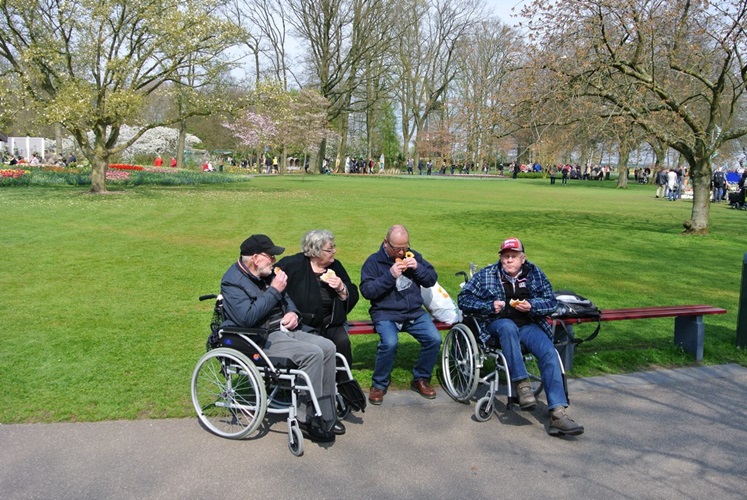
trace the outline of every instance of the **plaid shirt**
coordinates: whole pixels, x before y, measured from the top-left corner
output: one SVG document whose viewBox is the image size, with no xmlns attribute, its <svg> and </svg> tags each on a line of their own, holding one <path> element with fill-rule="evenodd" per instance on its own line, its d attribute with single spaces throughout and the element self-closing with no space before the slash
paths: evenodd
<svg viewBox="0 0 747 500">
<path fill-rule="evenodd" d="M 465 315 L 482 316 L 475 319 L 479 320 L 482 331 L 481 339 L 484 343 L 489 337 L 485 328 L 490 321 L 505 316 L 501 313 L 495 314 L 493 303 L 497 300 L 506 301 L 506 295 L 501 279 L 502 267 L 500 261 L 478 271 L 465 285 L 458 296 L 458 305 Z M 529 313 L 532 321 L 545 331 L 548 337 L 552 338 L 552 329 L 546 317 L 556 310 L 557 304 L 550 282 L 540 268 L 526 260 L 521 272 L 526 277 L 529 296 L 528 300 L 532 306 Z"/>
</svg>

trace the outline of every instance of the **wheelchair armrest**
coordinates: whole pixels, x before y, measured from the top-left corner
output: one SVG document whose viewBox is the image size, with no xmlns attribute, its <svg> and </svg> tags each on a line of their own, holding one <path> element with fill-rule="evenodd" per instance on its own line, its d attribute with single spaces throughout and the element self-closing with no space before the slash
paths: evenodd
<svg viewBox="0 0 747 500">
<path fill-rule="evenodd" d="M 230 326 L 221 328 L 221 332 L 229 334 L 238 334 L 259 335 L 265 337 L 269 335 L 270 331 L 266 328 L 250 328 Z"/>
</svg>

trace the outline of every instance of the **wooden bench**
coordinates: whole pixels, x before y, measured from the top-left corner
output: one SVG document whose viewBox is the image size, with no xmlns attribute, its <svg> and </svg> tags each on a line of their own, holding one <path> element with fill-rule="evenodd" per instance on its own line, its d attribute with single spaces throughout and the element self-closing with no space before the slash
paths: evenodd
<svg viewBox="0 0 747 500">
<path fill-rule="evenodd" d="M 368 334 L 372 334 L 376 333 L 374 329 L 373 325 L 371 321 L 348 321 L 349 329 L 349 334 L 352 335 Z M 452 325 L 450 324 L 437 321 L 434 321 L 434 324 L 438 330 L 442 331 L 450 329 Z"/>
<path fill-rule="evenodd" d="M 703 315 L 725 314 L 728 310 L 706 305 L 681 305 L 679 306 L 664 306 L 602 310 L 600 321 L 614 321 L 674 317 L 674 344 L 682 347 L 684 351 L 694 355 L 696 361 L 701 361 L 703 357 L 704 337 L 704 330 Z M 572 333 L 572 324 L 595 322 L 595 319 L 563 319 L 562 321 Z M 564 355 L 563 361 L 567 369 L 572 369 L 573 344 Z M 571 362 L 566 363 L 567 359 Z"/>
<path fill-rule="evenodd" d="M 704 333 L 703 315 L 725 314 L 728 310 L 706 305 L 682 305 L 680 306 L 666 306 L 602 310 L 600 322 L 613 321 L 674 317 L 674 343 L 695 356 L 695 361 L 701 361 L 703 357 Z M 374 334 L 375 330 L 371 321 L 349 321 L 350 335 Z M 569 341 L 561 353 L 566 370 L 572 370 L 575 343 Z M 596 322 L 596 319 L 584 318 L 569 319 L 564 318 L 554 321 L 558 323 L 563 323 L 567 331 L 573 336 L 573 324 Z M 449 330 L 452 326 L 446 323 L 434 321 L 434 324 L 438 330 Z"/>
</svg>

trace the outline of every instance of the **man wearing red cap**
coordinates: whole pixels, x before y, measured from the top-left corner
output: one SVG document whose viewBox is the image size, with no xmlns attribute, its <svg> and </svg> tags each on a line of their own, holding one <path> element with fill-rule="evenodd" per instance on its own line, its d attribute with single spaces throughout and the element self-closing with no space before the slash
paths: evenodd
<svg viewBox="0 0 747 500">
<path fill-rule="evenodd" d="M 524 410 L 533 410 L 537 403 L 531 387 L 521 351 L 522 344 L 534 355 L 538 363 L 550 413 L 549 434 L 581 435 L 585 429 L 569 417 L 566 411 L 568 404 L 562 377 L 560 362 L 552 340 L 553 334 L 546 317 L 558 307 L 551 284 L 541 269 L 526 259 L 522 242 L 516 238 L 508 238 L 501 244 L 499 261 L 478 271 L 463 288 L 458 297 L 459 308 L 466 314 L 481 316 L 481 341 L 486 342 L 491 336 L 498 338 L 518 395 L 520 407 Z"/>
</svg>

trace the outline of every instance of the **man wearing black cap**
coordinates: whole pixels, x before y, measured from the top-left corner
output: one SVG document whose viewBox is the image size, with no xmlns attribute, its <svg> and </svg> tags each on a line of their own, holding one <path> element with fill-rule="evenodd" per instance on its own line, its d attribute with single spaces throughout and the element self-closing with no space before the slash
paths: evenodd
<svg viewBox="0 0 747 500">
<path fill-rule="evenodd" d="M 267 235 L 257 234 L 249 237 L 240 245 L 240 257 L 222 277 L 221 290 L 225 320 L 221 326 L 250 328 L 265 327 L 269 333 L 263 351 L 271 358 L 288 359 L 308 374 L 322 411 L 322 420 L 310 418 L 312 412 L 301 408 L 300 416 L 307 415 L 305 427 L 311 439 L 321 442 L 333 442 L 336 434 L 344 434 L 345 429 L 342 423 L 337 421 L 334 400 L 336 390 L 335 371 L 335 345 L 329 339 L 300 330 L 300 313 L 286 292 L 287 276 L 281 269 L 274 269 L 276 256 L 282 254 L 285 249 L 275 245 Z"/>
<path fill-rule="evenodd" d="M 553 334 L 546 317 L 558 307 L 550 282 L 540 268 L 526 260 L 523 243 L 518 238 L 509 238 L 502 242 L 499 261 L 478 271 L 463 288 L 458 297 L 459 308 L 466 314 L 479 315 L 483 317 L 481 321 L 481 340 L 485 343 L 491 336 L 498 338 L 519 398 L 520 408 L 531 411 L 537 404 L 531 387 L 521 351 L 521 343 L 534 355 L 538 363 L 550 413 L 549 434 L 581 435 L 585 428 L 571 420 L 566 411 L 568 403 L 562 378 L 560 362 L 553 344 Z"/>
</svg>

